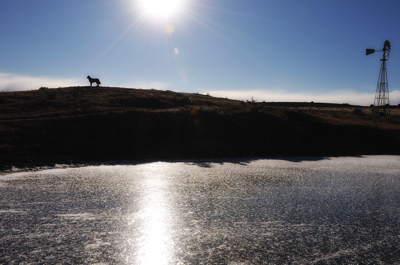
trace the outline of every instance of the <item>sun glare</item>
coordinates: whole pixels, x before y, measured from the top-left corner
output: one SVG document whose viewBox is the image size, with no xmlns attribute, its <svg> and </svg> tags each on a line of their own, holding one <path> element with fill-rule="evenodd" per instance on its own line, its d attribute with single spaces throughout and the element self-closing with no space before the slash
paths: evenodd
<svg viewBox="0 0 400 265">
<path fill-rule="evenodd" d="M 182 0 L 140 0 L 139 4 L 142 11 L 148 15 L 155 18 L 164 18 L 172 16 L 178 13 L 178 12 L 181 8 L 182 4 Z"/>
</svg>

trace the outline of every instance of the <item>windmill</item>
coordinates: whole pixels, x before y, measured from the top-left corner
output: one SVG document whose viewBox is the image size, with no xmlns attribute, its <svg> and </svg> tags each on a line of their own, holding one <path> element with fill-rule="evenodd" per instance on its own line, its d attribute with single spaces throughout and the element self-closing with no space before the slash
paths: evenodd
<svg viewBox="0 0 400 265">
<path fill-rule="evenodd" d="M 376 112 L 381 113 L 384 115 L 390 115 L 390 108 L 386 108 L 389 106 L 389 95 L 388 80 L 387 75 L 386 62 L 389 58 L 391 46 L 389 41 L 387 39 L 384 43 L 383 49 L 381 50 L 370 49 L 366 49 L 366 56 L 375 52 L 383 52 L 383 58 L 379 61 L 382 61 L 376 91 L 374 102 L 374 106 L 373 111 L 378 111 Z"/>
</svg>

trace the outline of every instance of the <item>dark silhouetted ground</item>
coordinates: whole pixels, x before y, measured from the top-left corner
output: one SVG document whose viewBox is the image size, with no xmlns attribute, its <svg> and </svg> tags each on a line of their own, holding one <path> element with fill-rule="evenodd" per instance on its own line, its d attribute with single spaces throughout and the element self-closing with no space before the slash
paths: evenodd
<svg viewBox="0 0 400 265">
<path fill-rule="evenodd" d="M 153 90 L 95 87 L 71 87 L 18 92 L 0 92 L 0 169 L 6 169 L 12 166 L 23 167 L 49 165 L 57 163 L 75 163 L 129 160 L 234 157 L 314 156 L 332 156 L 378 154 L 400 154 L 400 108 L 392 107 L 390 117 L 371 116 L 371 108 L 344 104 L 302 103 L 255 103 L 238 101 L 198 94 Z"/>
</svg>

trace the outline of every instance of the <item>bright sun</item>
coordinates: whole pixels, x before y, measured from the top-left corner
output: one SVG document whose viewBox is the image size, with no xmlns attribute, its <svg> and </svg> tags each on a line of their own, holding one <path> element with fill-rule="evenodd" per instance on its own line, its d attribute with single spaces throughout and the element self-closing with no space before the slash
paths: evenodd
<svg viewBox="0 0 400 265">
<path fill-rule="evenodd" d="M 180 9 L 182 4 L 182 0 L 140 0 L 139 4 L 142 11 L 149 15 L 150 16 L 156 18 L 164 17 L 166 18 L 176 14 Z"/>
</svg>

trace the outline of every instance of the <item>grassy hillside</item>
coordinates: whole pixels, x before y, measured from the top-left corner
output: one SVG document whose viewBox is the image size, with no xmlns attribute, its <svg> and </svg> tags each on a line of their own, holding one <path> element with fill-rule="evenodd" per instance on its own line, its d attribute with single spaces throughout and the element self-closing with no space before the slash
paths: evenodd
<svg viewBox="0 0 400 265">
<path fill-rule="evenodd" d="M 262 156 L 311 156 L 377 154 L 400 154 L 400 109 L 392 107 L 390 117 L 376 117 L 371 115 L 371 109 L 366 107 L 335 104 L 303 103 L 253 103 L 214 97 L 206 95 L 153 90 L 113 88 L 68 87 L 70 88 L 46 89 L 32 91 L 0 93 L 0 169 L 46 164 L 122 160 Z"/>
</svg>

